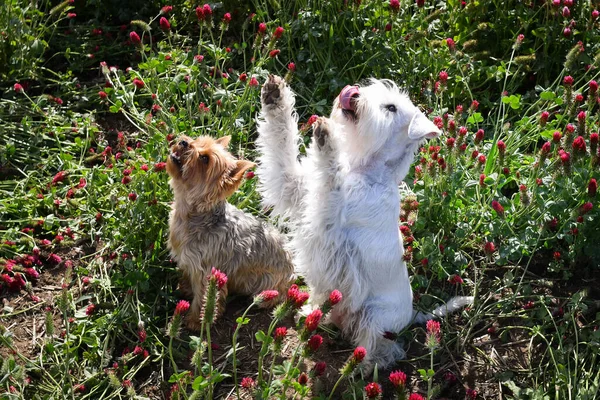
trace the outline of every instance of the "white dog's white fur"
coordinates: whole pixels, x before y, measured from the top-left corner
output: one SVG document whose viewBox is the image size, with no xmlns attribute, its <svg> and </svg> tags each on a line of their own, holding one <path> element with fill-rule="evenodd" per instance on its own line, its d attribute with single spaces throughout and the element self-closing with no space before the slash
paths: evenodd
<svg viewBox="0 0 600 400">
<path fill-rule="evenodd" d="M 398 186 L 407 173 L 420 143 L 427 138 L 439 136 L 440 131 L 392 81 L 371 79 L 366 86 L 357 87 L 359 96 L 352 98 L 353 111 L 342 108 L 339 97 L 335 100 L 330 118 L 318 118 L 314 126 L 313 142 L 307 150 L 307 156 L 299 160 L 297 118 L 294 108 L 294 95 L 282 78 L 271 76 L 262 91 L 263 105 L 259 120 L 257 145 L 260 152 L 257 173 L 264 205 L 273 207 L 273 213 L 289 220 L 292 238 L 290 243 L 297 271 L 304 276 L 311 291 L 310 303 L 314 307 L 324 302 L 332 290 L 337 289 L 343 293 L 343 301 L 334 308 L 330 317 L 355 344 L 367 349 L 367 365 L 385 367 L 405 355 L 401 345 L 384 337 L 385 332 L 399 332 L 413 321 L 422 322 L 435 316 L 441 316 L 472 302 L 470 297 L 455 298 L 430 314 L 415 313 L 412 306 L 413 296 L 406 265 L 403 259 L 404 250 L 398 224 L 400 201 Z"/>
</svg>

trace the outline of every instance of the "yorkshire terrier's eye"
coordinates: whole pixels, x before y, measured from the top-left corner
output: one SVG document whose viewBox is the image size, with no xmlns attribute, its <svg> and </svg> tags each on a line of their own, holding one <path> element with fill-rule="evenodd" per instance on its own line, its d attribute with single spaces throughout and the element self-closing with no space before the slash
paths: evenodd
<svg viewBox="0 0 600 400">
<path fill-rule="evenodd" d="M 395 113 L 397 110 L 395 105 L 391 104 L 384 107 L 389 111 L 390 112 L 391 112 Z"/>
<path fill-rule="evenodd" d="M 200 159 L 203 164 L 208 164 L 209 160 L 209 157 L 206 155 L 202 155 L 201 154 Z"/>
</svg>

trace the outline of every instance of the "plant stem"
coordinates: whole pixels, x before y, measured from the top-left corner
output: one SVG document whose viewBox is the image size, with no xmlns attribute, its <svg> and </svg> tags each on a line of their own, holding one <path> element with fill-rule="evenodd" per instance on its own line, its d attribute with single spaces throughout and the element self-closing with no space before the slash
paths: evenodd
<svg viewBox="0 0 600 400">
<path fill-rule="evenodd" d="M 210 383 L 208 387 L 208 394 L 207 398 L 212 400 L 213 396 L 213 385 L 212 381 L 213 365 L 212 355 L 211 336 L 210 331 L 211 327 L 211 323 L 206 323 L 206 329 L 207 347 L 208 357 L 209 371 L 209 375 Z"/>
<path fill-rule="evenodd" d="M 233 335 L 232 344 L 233 357 L 232 360 L 232 365 L 234 376 L 234 380 L 236 395 L 238 399 L 241 399 L 240 395 L 238 382 L 237 375 L 237 366 L 236 368 L 237 360 L 236 356 L 237 348 L 237 339 L 239 331 L 242 326 L 247 314 L 254 305 L 254 301 L 244 312 L 241 318 L 242 324 L 237 324 L 236 328 Z"/>
</svg>

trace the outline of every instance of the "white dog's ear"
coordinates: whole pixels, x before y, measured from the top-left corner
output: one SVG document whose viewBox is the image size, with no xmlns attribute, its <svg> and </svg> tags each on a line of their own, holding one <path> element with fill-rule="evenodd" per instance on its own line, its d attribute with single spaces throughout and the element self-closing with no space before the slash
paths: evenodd
<svg viewBox="0 0 600 400">
<path fill-rule="evenodd" d="M 216 143 L 222 145 L 226 150 L 231 140 L 231 136 L 227 135 L 217 139 L 216 142 Z"/>
<path fill-rule="evenodd" d="M 417 110 L 415 114 L 412 119 L 408 129 L 408 137 L 413 140 L 419 140 L 425 138 L 431 139 L 439 136 L 441 132 L 437 126 L 425 116 L 422 112 Z"/>
</svg>

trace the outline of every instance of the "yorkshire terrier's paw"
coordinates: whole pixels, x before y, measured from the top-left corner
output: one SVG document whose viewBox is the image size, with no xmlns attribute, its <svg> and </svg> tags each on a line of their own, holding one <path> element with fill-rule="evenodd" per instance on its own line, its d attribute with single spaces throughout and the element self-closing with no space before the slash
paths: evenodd
<svg viewBox="0 0 600 400">
<path fill-rule="evenodd" d="M 184 322 L 188 330 L 196 332 L 200 331 L 202 327 L 201 321 L 199 317 L 199 316 L 190 314 L 185 317 Z"/>
<path fill-rule="evenodd" d="M 319 117 L 313 124 L 313 140 L 316 144 L 319 150 L 324 151 L 330 151 L 332 148 L 331 137 L 330 133 L 331 131 L 330 127 L 330 123 L 328 119 L 323 117 Z"/>
<path fill-rule="evenodd" d="M 269 75 L 267 82 L 263 86 L 261 93 L 261 97 L 263 106 L 277 107 L 281 101 L 283 96 L 283 92 L 286 88 L 286 84 L 284 79 L 278 76 L 274 75 Z"/>
</svg>

